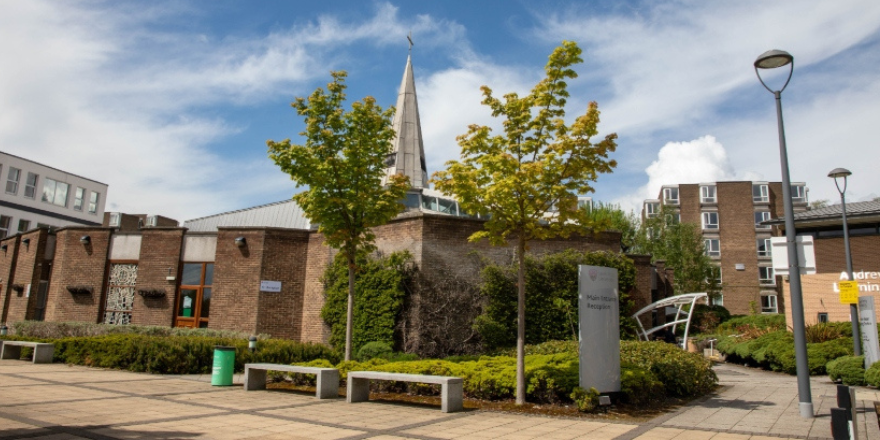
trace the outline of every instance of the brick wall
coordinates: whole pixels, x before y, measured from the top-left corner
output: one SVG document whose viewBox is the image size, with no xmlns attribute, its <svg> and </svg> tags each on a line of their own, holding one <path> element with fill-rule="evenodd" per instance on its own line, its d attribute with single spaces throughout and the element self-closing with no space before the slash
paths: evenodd
<svg viewBox="0 0 880 440">
<path fill-rule="evenodd" d="M 112 228 L 67 227 L 56 230 L 56 246 L 45 317 L 46 321 L 65 321 L 102 322 L 101 313 L 105 299 L 105 289 L 108 252 Z M 94 292 L 90 295 L 73 295 L 65 288 L 72 285 L 82 285 L 92 287 Z M 86 235 L 90 236 L 90 244 L 84 246 L 79 239 Z"/>
<path fill-rule="evenodd" d="M 225 228 L 218 230 L 210 315 L 209 328 L 255 333 L 258 313 L 259 285 L 264 245 L 265 230 L 254 228 L 240 229 Z M 236 237 L 245 237 L 246 245 L 242 247 L 235 246 Z"/>
<path fill-rule="evenodd" d="M 306 267 L 308 259 L 309 233 L 304 230 L 276 229 L 267 229 L 265 233 L 261 276 L 262 280 L 280 281 L 282 285 L 282 292 L 260 292 L 256 332 L 270 334 L 277 337 L 300 340 L 302 335 L 303 306 L 306 280 Z"/>
<path fill-rule="evenodd" d="M 145 228 L 141 230 L 141 245 L 138 263 L 137 289 L 160 289 L 166 292 L 165 297 L 151 298 L 145 298 L 140 295 L 135 296 L 132 314 L 132 324 L 143 325 L 169 326 L 173 324 L 175 309 L 176 288 L 177 282 L 176 278 L 179 272 L 182 246 L 185 229 L 181 228 L 160 228 Z M 169 281 L 165 278 L 172 275 L 176 280 Z"/>
<path fill-rule="evenodd" d="M 11 296 L 15 293 L 11 287 L 14 282 L 14 272 L 16 265 L 17 256 L 20 237 L 17 235 L 0 240 L 0 246 L 6 246 L 6 251 L 0 250 L 0 323 L 7 323 L 7 313 Z"/>
<path fill-rule="evenodd" d="M 45 266 L 49 264 L 45 259 L 46 248 L 48 237 L 48 229 L 40 228 L 21 235 L 15 270 L 12 278 L 14 284 L 24 285 L 24 291 L 13 291 L 9 296 L 9 303 L 7 311 L 7 322 L 15 322 L 34 318 L 34 312 L 41 276 Z"/>
<path fill-rule="evenodd" d="M 761 304 L 756 241 L 756 232 L 754 218 L 755 206 L 752 196 L 752 182 L 720 182 L 717 186 L 720 233 L 722 277 L 724 306 L 733 314 L 746 314 L 750 312 L 751 305 L 755 304 L 760 312 Z M 736 264 L 742 264 L 745 270 L 736 270 Z"/>
<path fill-rule="evenodd" d="M 330 329 L 319 315 L 324 303 L 324 286 L 321 280 L 326 269 L 332 260 L 337 251 L 326 246 L 322 235 L 312 231 L 308 238 L 308 249 L 306 260 L 303 303 L 302 308 L 301 329 L 300 333 L 302 341 L 323 343 L 329 341 L 330 335 Z"/>
</svg>

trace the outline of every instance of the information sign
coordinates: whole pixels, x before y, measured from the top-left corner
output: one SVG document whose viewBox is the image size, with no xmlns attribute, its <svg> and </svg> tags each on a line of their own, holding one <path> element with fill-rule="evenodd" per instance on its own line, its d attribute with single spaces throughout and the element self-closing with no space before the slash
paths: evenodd
<svg viewBox="0 0 880 440">
<path fill-rule="evenodd" d="M 856 281 L 839 281 L 838 285 L 840 296 L 840 302 L 843 304 L 858 304 L 858 295 L 859 297 L 858 282 Z"/>
<path fill-rule="evenodd" d="M 281 281 L 272 281 L 262 280 L 260 286 L 260 292 L 274 292 L 276 293 L 281 291 Z"/>
<path fill-rule="evenodd" d="M 580 386 L 587 389 L 594 387 L 601 393 L 621 391 L 620 370 L 620 342 L 618 286 L 618 270 L 613 268 L 581 265 L 579 269 L 579 342 L 580 346 L 579 379 Z"/>
</svg>

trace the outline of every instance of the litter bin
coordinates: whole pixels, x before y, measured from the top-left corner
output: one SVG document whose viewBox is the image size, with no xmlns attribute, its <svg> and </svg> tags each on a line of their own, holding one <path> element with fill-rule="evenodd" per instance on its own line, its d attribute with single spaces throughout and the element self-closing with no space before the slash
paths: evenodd
<svg viewBox="0 0 880 440">
<path fill-rule="evenodd" d="M 213 363 L 211 384 L 214 386 L 231 386 L 233 383 L 233 379 L 235 355 L 235 347 L 225 346 L 215 346 Z"/>
</svg>

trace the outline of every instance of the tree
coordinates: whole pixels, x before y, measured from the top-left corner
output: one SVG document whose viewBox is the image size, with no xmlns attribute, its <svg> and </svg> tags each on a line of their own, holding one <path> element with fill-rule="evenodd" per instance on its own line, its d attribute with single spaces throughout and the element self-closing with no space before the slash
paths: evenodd
<svg viewBox="0 0 880 440">
<path fill-rule="evenodd" d="M 375 248 L 372 227 L 386 223 L 403 210 L 402 200 L 409 186 L 408 179 L 401 175 L 392 176 L 386 185 L 381 185 L 385 172 L 384 158 L 392 151 L 391 140 L 394 134 L 391 122 L 394 108 L 383 111 L 370 96 L 352 104 L 350 112 L 342 109 L 345 99 L 345 72 L 332 72 L 333 81 L 327 85 L 327 90 L 317 88 L 308 99 L 298 97 L 292 105 L 305 120 L 306 129 L 299 134 L 306 139 L 302 145 L 291 144 L 289 139 L 280 142 L 268 141 L 269 157 L 300 186 L 309 186 L 307 190 L 293 197 L 313 224 L 317 223 L 327 245 L 340 250 L 348 262 L 348 282 L 349 286 L 346 322 L 345 361 L 351 360 L 352 325 L 356 263 L 358 255 L 366 254 Z"/>
<path fill-rule="evenodd" d="M 719 269 L 706 254 L 706 249 L 700 226 L 694 223 L 680 223 L 665 205 L 658 215 L 647 219 L 640 225 L 635 247 L 638 252 L 652 255 L 652 261 L 665 260 L 666 266 L 675 269 L 674 286 L 676 293 L 707 292 L 713 297 L 720 292 L 722 286 L 718 283 Z"/>
<path fill-rule="evenodd" d="M 623 252 L 629 252 L 633 251 L 636 245 L 636 238 L 639 232 L 640 223 L 636 214 L 632 211 L 628 214 L 621 210 L 619 205 L 597 201 L 590 207 L 581 209 L 588 209 L 588 216 L 592 225 L 607 225 L 608 229 L 617 231 L 621 233 L 621 247 Z"/>
<path fill-rule="evenodd" d="M 524 97 L 509 92 L 502 100 L 494 97 L 490 88 L 483 85 L 483 104 L 491 109 L 493 117 L 504 117 L 503 134 L 493 136 L 488 126 L 471 125 L 467 133 L 457 138 L 462 149 L 460 161 L 446 162 L 447 169 L 433 174 L 433 180 L 438 190 L 455 196 L 464 211 L 489 216 L 484 228 L 469 237 L 471 241 L 487 239 L 494 245 L 507 245 L 508 238 L 515 239 L 518 265 L 517 366 L 516 404 L 525 404 L 524 346 L 525 322 L 525 254 L 529 240 L 568 235 L 575 231 L 585 231 L 589 220 L 577 207 L 577 195 L 593 192 L 590 182 L 595 181 L 600 173 L 610 173 L 617 162 L 606 159 L 616 148 L 615 133 L 594 144 L 591 139 L 598 134 L 599 112 L 596 102 L 590 103 L 585 114 L 578 117 L 568 126 L 564 120 L 566 99 L 569 95 L 566 80 L 578 77 L 572 66 L 581 62 L 581 49 L 573 42 L 564 41 L 550 56 L 545 68 L 546 76 Z"/>
<path fill-rule="evenodd" d="M 815 200 L 809 203 L 809 209 L 816 209 L 823 208 L 829 206 L 829 202 L 831 202 L 827 199 L 821 199 L 819 200 Z"/>
</svg>

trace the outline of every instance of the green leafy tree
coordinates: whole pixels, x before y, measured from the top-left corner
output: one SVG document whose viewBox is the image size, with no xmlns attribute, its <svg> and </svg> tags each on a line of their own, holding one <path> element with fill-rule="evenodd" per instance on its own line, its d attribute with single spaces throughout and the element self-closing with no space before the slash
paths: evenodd
<svg viewBox="0 0 880 440">
<path fill-rule="evenodd" d="M 587 210 L 587 215 L 590 219 L 590 223 L 594 225 L 607 225 L 608 229 L 617 231 L 621 233 L 621 246 L 623 252 L 632 252 L 636 246 L 636 238 L 639 232 L 640 223 L 636 214 L 632 211 L 628 214 L 621 210 L 619 205 L 597 201 L 590 207 L 581 208 Z"/>
<path fill-rule="evenodd" d="M 590 221 L 577 207 L 577 194 L 586 194 L 594 191 L 590 184 L 602 173 L 610 173 L 617 162 L 606 159 L 616 148 L 616 134 L 611 134 L 595 144 L 591 139 L 598 134 L 599 112 L 596 102 L 590 103 L 585 114 L 578 117 L 569 125 L 564 121 L 566 100 L 569 96 L 567 80 L 578 77 L 572 66 L 581 62 L 581 49 L 573 42 L 564 42 L 550 56 L 545 68 L 546 76 L 525 97 L 509 92 L 502 100 L 494 97 L 490 87 L 482 86 L 483 104 L 490 108 L 493 116 L 503 118 L 503 134 L 494 135 L 488 126 L 471 125 L 468 132 L 457 139 L 462 149 L 460 161 L 448 161 L 446 170 L 435 173 L 433 177 L 436 188 L 457 198 L 461 207 L 467 212 L 490 216 L 484 227 L 469 238 L 473 241 L 488 239 L 492 245 L 507 245 L 510 238 L 515 242 L 518 268 L 517 371 L 516 404 L 525 404 L 524 346 L 525 324 L 525 254 L 529 240 L 568 235 L 575 231 L 585 231 Z"/>
<path fill-rule="evenodd" d="M 384 187 L 381 180 L 385 174 L 384 158 L 392 151 L 391 140 L 394 134 L 391 122 L 394 109 L 382 110 L 370 96 L 352 104 L 350 112 L 343 110 L 346 72 L 331 72 L 333 80 L 326 89 L 318 88 L 307 98 L 298 97 L 292 105 L 305 120 L 304 141 L 302 145 L 292 144 L 288 138 L 280 142 L 268 141 L 269 157 L 300 186 L 309 186 L 307 190 L 293 197 L 313 224 L 318 224 L 318 231 L 323 234 L 327 245 L 340 250 L 348 264 L 348 285 L 345 349 L 345 361 L 351 360 L 352 323 L 357 257 L 373 250 L 375 237 L 371 228 L 388 222 L 403 209 L 402 201 L 409 186 L 407 178 L 401 175 L 392 176 Z"/>
<path fill-rule="evenodd" d="M 664 260 L 667 267 L 675 269 L 674 286 L 677 293 L 706 292 L 711 296 L 715 296 L 721 291 L 722 285 L 718 283 L 719 269 L 706 254 L 705 242 L 699 224 L 677 221 L 671 210 L 664 206 L 658 215 L 647 219 L 641 223 L 636 239 L 635 249 L 639 252 L 652 255 L 652 261 Z"/>
</svg>

